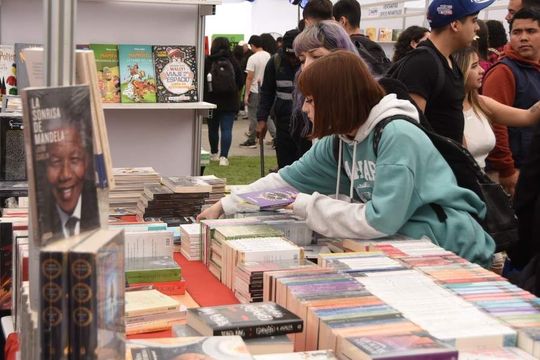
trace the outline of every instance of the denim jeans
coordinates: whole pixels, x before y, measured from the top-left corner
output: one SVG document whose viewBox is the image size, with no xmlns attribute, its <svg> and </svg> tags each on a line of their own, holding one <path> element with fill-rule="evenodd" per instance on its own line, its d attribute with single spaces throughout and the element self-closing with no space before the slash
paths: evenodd
<svg viewBox="0 0 540 360">
<path fill-rule="evenodd" d="M 235 116 L 235 112 L 222 112 L 218 110 L 213 112 L 212 118 L 208 118 L 208 134 L 211 151 L 214 154 L 218 152 L 219 138 L 219 132 L 221 128 L 221 140 L 220 157 L 228 157 L 228 153 L 232 142 L 232 130 Z"/>
</svg>

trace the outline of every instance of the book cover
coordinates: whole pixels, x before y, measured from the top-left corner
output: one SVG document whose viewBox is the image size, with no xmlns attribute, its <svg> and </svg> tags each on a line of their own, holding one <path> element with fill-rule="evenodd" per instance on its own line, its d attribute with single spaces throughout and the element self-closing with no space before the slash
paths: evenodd
<svg viewBox="0 0 540 360">
<path fill-rule="evenodd" d="M 127 350 L 126 360 L 166 360 L 173 359 L 230 360 L 249 360 L 253 359 L 249 353 L 241 337 L 237 336 L 223 336 L 219 337 L 191 337 L 131 340 L 126 343 Z"/>
<path fill-rule="evenodd" d="M 122 230 L 105 230 L 101 229 L 71 249 L 69 253 L 70 291 L 70 337 L 71 359 L 121 359 L 125 358 L 124 337 L 124 294 L 125 290 L 124 267 L 124 235 Z"/>
<path fill-rule="evenodd" d="M 194 102 L 198 101 L 197 85 L 197 71 L 196 48 L 193 46 L 179 46 L 154 46 L 153 53 L 157 78 L 157 94 L 158 102 L 162 103 L 181 102 Z"/>
<path fill-rule="evenodd" d="M 120 103 L 120 78 L 118 52 L 118 46 L 110 44 L 90 44 L 90 49 L 94 51 L 98 78 L 98 84 L 102 101 L 104 103 Z"/>
<path fill-rule="evenodd" d="M 381 42 L 391 42 L 392 40 L 392 29 L 390 28 L 379 28 L 378 35 L 378 41 Z"/>
<path fill-rule="evenodd" d="M 403 30 L 404 29 L 392 29 L 392 35 L 391 40 L 395 42 L 396 41 L 397 41 L 399 37 Z"/>
<path fill-rule="evenodd" d="M 99 212 L 97 200 L 92 135 L 92 125 L 89 87 L 77 86 L 23 89 L 22 96 L 24 107 L 24 131 L 29 182 L 29 197 L 34 216 L 32 220 L 36 243 L 43 244 L 51 240 L 59 239 L 98 228 L 100 224 Z"/>
<path fill-rule="evenodd" d="M 145 45 L 118 45 L 119 56 L 121 99 L 121 103 L 156 103 L 156 81 L 154 67 L 152 57 L 152 47 Z"/>
<path fill-rule="evenodd" d="M 17 95 L 17 83 L 16 76 L 15 55 L 15 51 L 14 46 L 10 45 L 0 45 L 0 103 L 2 102 L 3 96 L 8 95 Z"/>
<path fill-rule="evenodd" d="M 125 293 L 125 316 L 129 317 L 160 313 L 164 313 L 172 311 L 177 311 L 180 307 L 181 304 L 176 300 L 155 290 L 141 290 L 139 291 L 129 291 Z"/>
<path fill-rule="evenodd" d="M 293 203 L 299 191 L 291 187 L 283 187 L 281 188 L 271 189 L 238 194 L 238 196 L 252 204 L 257 205 L 262 209 L 282 207 Z"/>
<path fill-rule="evenodd" d="M 369 336 L 350 337 L 344 338 L 343 343 L 338 351 L 338 355 L 341 354 L 346 357 L 351 358 L 362 358 L 362 356 L 367 359 L 395 359 L 408 357 L 420 360 L 422 359 L 431 360 L 458 360 L 458 351 L 438 341 L 427 333 L 421 332 L 419 333 L 392 335 Z"/>
<path fill-rule="evenodd" d="M 176 193 L 210 193 L 212 190 L 212 186 L 208 183 L 198 177 L 194 176 L 169 176 L 167 177 L 163 177 L 162 180 L 163 184 Z"/>
<path fill-rule="evenodd" d="M 2 117 L 0 124 L 0 181 L 24 181 L 27 179 L 24 143 L 23 124 L 22 117 Z"/>
<path fill-rule="evenodd" d="M 12 265 L 13 257 L 13 230 L 12 223 L 6 222 L 1 222 L 0 225 L 0 310 L 11 310 L 12 304 L 13 276 L 12 270 L 13 264 Z"/>
<path fill-rule="evenodd" d="M 377 41 L 377 28 L 373 27 L 369 27 L 365 29 L 365 34 L 369 39 L 373 41 Z"/>
<path fill-rule="evenodd" d="M 126 265 L 125 270 L 127 283 L 131 284 L 145 282 L 170 281 L 174 281 L 181 280 L 181 269 L 177 263 L 173 260 L 172 256 L 160 257 L 136 258 L 126 259 Z"/>
<path fill-rule="evenodd" d="M 301 332 L 303 329 L 303 321 L 297 316 L 281 306 L 274 303 L 266 302 L 264 303 L 242 304 L 188 309 L 187 320 L 188 325 L 202 334 L 208 336 L 217 336 L 238 335 L 245 339 L 269 336 L 283 335 L 291 333 Z"/>
<path fill-rule="evenodd" d="M 318 350 L 316 351 L 296 352 L 271 354 L 257 355 L 253 356 L 255 360 L 338 360 L 335 354 L 332 350 Z"/>
<path fill-rule="evenodd" d="M 28 48 L 40 47 L 42 46 L 38 44 L 22 43 L 15 43 L 14 46 L 15 55 L 16 73 L 17 93 L 21 94 L 22 90 L 29 86 L 30 86 L 29 78 L 26 64 L 26 60 L 21 50 Z"/>
</svg>

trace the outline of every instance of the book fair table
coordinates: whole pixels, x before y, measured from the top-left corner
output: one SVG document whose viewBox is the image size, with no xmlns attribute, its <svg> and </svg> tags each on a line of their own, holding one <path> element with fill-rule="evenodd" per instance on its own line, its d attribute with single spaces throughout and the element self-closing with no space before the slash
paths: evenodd
<svg viewBox="0 0 540 360">
<path fill-rule="evenodd" d="M 210 306 L 231 304 L 235 304 L 239 303 L 232 291 L 225 286 L 211 274 L 206 266 L 201 261 L 187 261 L 185 257 L 179 253 L 174 254 L 175 261 L 179 264 L 182 269 L 182 275 L 187 283 L 187 290 L 185 295 L 173 297 L 189 308 L 204 306 Z M 129 339 L 154 338 L 172 337 L 171 330 L 156 332 L 139 334 L 128 336 Z"/>
</svg>

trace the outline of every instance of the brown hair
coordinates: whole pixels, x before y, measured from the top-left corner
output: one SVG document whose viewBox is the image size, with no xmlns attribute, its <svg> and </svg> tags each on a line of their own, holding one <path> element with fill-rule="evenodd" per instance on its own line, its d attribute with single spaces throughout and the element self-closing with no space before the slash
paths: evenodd
<svg viewBox="0 0 540 360">
<path fill-rule="evenodd" d="M 385 93 L 383 89 L 372 76 L 364 62 L 355 54 L 342 50 L 338 50 L 315 61 L 302 72 L 299 78 L 298 85 L 301 92 L 305 95 L 313 98 L 315 109 L 315 115 L 312 137 L 321 138 L 328 135 L 337 134 L 348 134 L 365 123 L 372 108 L 384 97 Z"/>
</svg>

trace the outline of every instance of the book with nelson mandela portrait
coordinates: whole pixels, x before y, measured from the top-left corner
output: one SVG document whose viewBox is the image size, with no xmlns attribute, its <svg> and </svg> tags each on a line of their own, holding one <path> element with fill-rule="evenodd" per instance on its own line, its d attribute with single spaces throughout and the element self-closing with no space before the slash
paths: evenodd
<svg viewBox="0 0 540 360">
<path fill-rule="evenodd" d="M 24 131 L 28 172 L 28 179 L 30 206 L 33 215 L 32 220 L 35 241 L 38 246 L 44 245 L 50 241 L 64 238 L 100 227 L 94 163 L 92 118 L 90 104 L 90 91 L 87 85 L 43 88 L 30 88 L 22 91 Z"/>
<path fill-rule="evenodd" d="M 236 194 L 241 198 L 250 203 L 258 206 L 262 209 L 271 209 L 276 208 L 283 207 L 290 204 L 294 202 L 298 191 L 291 187 L 280 187 L 282 188 L 269 189 L 251 192 Z"/>
</svg>

